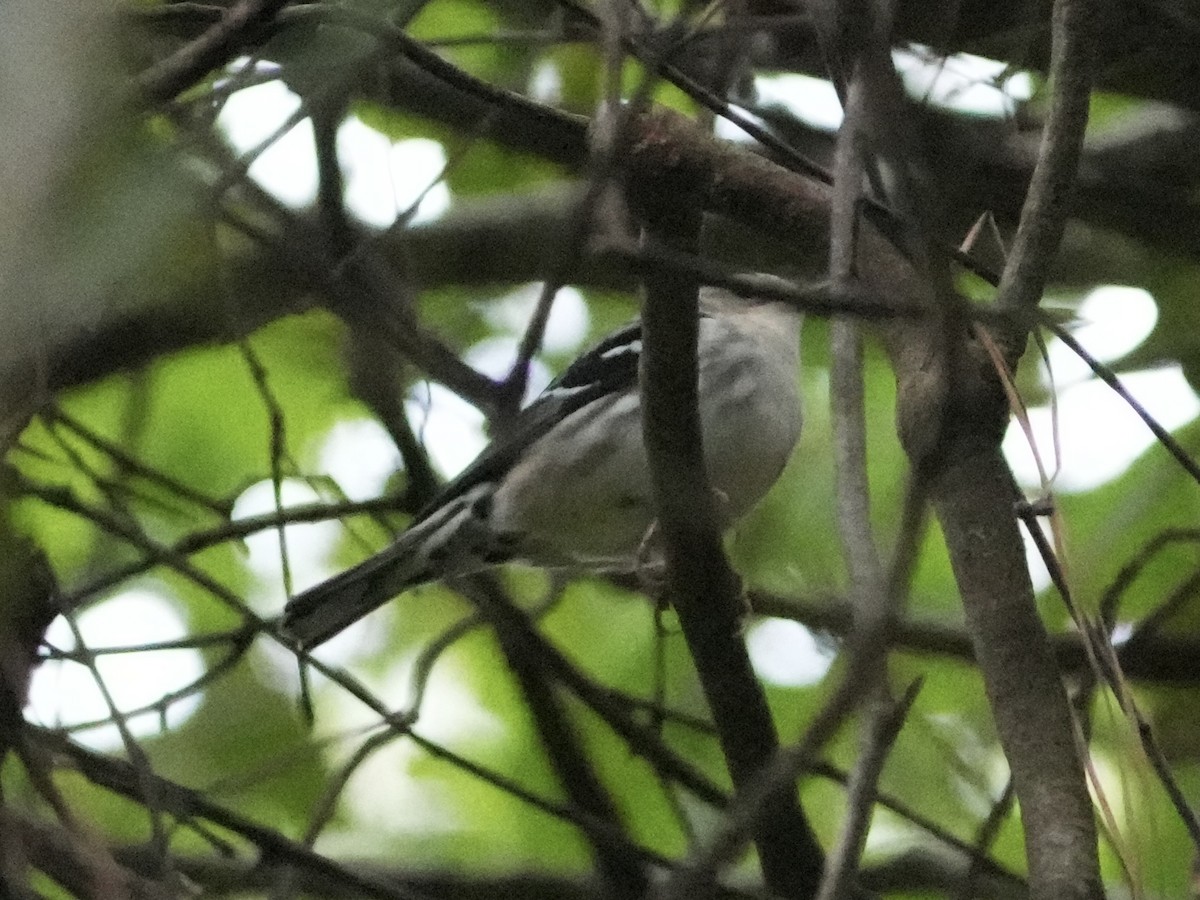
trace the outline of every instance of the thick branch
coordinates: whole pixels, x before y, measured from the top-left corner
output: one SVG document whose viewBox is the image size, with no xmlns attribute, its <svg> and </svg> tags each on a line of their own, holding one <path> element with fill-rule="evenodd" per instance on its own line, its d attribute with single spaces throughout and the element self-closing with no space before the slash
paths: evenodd
<svg viewBox="0 0 1200 900">
<path fill-rule="evenodd" d="M 1200 685 L 1200 641 L 1191 637 L 1152 633 L 1137 637 L 1115 648 L 1122 672 L 1128 679 L 1186 687 Z M 848 601 L 839 597 L 823 597 L 810 600 L 786 597 L 755 591 L 749 595 L 755 612 L 769 616 L 793 619 L 809 628 L 847 637 L 853 630 L 854 609 Z M 934 621 L 909 619 L 895 622 L 889 632 L 889 646 L 898 651 L 917 654 L 933 654 L 960 660 L 971 664 L 975 663 L 975 648 L 970 634 L 962 627 Z M 1082 640 L 1077 634 L 1055 634 L 1049 636 L 1050 646 L 1060 670 L 1065 673 L 1087 670 L 1090 666 Z"/>
<path fill-rule="evenodd" d="M 987 693 L 1014 780 L 1024 823 L 1032 900 L 1088 900 L 1103 896 L 1099 873 L 1095 826 L 1070 707 L 1042 622 L 1037 613 L 1013 506 L 1018 496 L 998 446 L 958 455 L 945 465 L 931 487 L 931 497 L 942 524 Z"/>
<path fill-rule="evenodd" d="M 643 316 L 642 401 L 644 434 L 654 489 L 658 528 L 666 555 L 669 595 L 675 607 L 707 699 L 733 781 L 739 792 L 755 781 L 777 750 L 778 740 L 763 690 L 755 678 L 741 634 L 742 601 L 739 582 L 724 556 L 714 497 L 705 472 L 698 407 L 697 344 L 698 337 L 697 284 L 677 276 L 661 277 L 650 274 L 646 279 L 647 293 Z M 768 888 L 784 897 L 811 897 L 819 885 L 824 856 L 797 802 L 795 783 L 790 779 L 776 786 L 762 804 L 752 830 Z M 694 243 L 699 221 L 697 213 L 661 214 L 656 221 L 660 240 Z M 712 890 L 708 883 L 694 885 L 696 890 Z"/>
<path fill-rule="evenodd" d="M 228 294 L 239 297 L 238 322 L 247 331 L 312 305 L 313 280 L 273 247 L 262 245 L 225 259 L 223 275 L 229 293 L 219 288 L 216 277 L 171 284 L 175 292 L 149 297 L 134 306 L 105 297 L 95 303 L 96 308 L 130 311 L 105 319 L 91 329 L 64 337 L 50 346 L 40 375 L 51 393 L 93 382 L 116 372 L 138 369 L 158 358 L 189 347 L 228 342 Z M 766 262 L 815 270 L 823 263 L 828 235 L 828 189 L 785 170 L 741 148 L 716 141 L 678 117 L 654 112 L 643 123 L 649 138 L 635 143 L 634 165 L 649 178 L 671 167 L 685 167 L 704 180 L 709 210 L 753 226 L 757 235 L 774 234 L 791 256 L 785 260 L 780 253 Z M 417 283 L 424 285 L 510 283 L 538 278 L 555 259 L 574 200 L 574 187 L 561 191 L 474 201 L 433 223 L 388 232 L 379 243 L 388 256 L 404 259 Z M 1066 248 L 1074 254 L 1069 271 L 1059 271 L 1059 277 L 1141 283 L 1152 275 L 1142 260 L 1083 234 Z M 613 255 L 586 258 L 574 276 L 579 284 L 630 287 L 635 283 L 629 266 Z M 0 392 L 7 397 L 27 396 L 33 371 L 23 368 L 0 372 Z M 718 238 L 730 253 L 746 254 L 745 240 Z M 707 236 L 737 234 L 718 220 Z M 119 285 L 113 296 L 139 295 L 136 285 Z M 977 174 L 972 183 L 994 183 L 995 173 Z M 498 136 L 528 133 L 526 128 L 505 128 Z M 973 172 L 972 164 L 956 154 L 956 165 Z"/>
</svg>

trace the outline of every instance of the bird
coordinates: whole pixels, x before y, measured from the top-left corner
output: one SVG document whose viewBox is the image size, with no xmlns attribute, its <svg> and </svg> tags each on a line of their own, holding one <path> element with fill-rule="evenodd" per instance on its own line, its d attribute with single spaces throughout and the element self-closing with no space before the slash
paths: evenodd
<svg viewBox="0 0 1200 900">
<path fill-rule="evenodd" d="M 654 500 L 642 431 L 639 382 L 642 330 L 638 319 L 605 337 L 581 355 L 515 416 L 510 426 L 436 496 L 388 547 L 340 574 L 294 596 L 285 606 L 281 627 L 302 649 L 313 649 L 391 599 L 423 583 L 475 573 L 515 560 L 547 568 L 606 573 L 634 573 L 645 563 L 647 540 L 655 519 Z M 777 301 L 741 297 L 718 287 L 704 287 L 699 294 L 698 370 L 699 409 L 706 468 L 726 528 L 749 511 L 778 479 L 799 438 L 802 422 L 799 388 L 801 314 L 793 306 Z"/>
</svg>

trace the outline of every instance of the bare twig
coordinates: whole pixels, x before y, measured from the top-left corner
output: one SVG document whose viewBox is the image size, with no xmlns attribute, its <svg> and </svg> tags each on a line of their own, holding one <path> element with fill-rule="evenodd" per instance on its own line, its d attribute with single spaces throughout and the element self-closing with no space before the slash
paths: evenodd
<svg viewBox="0 0 1200 900">
<path fill-rule="evenodd" d="M 224 655 L 216 661 L 209 663 L 199 676 L 190 682 L 161 695 L 151 702 L 129 710 L 111 711 L 107 718 L 76 722 L 61 729 L 65 734 L 81 733 L 101 726 L 115 724 L 120 725 L 123 721 L 142 714 L 155 713 L 164 721 L 168 711 L 173 705 L 197 694 L 218 682 L 242 661 L 250 647 L 256 633 L 253 629 L 242 628 L 233 639 L 224 638 L 230 645 Z M 118 648 L 122 652 L 152 652 L 157 648 L 152 643 L 138 648 Z M 89 654 L 77 650 L 68 656 L 76 661 Z M 89 650 L 91 656 L 103 655 Z M 193 646 L 197 646 L 197 641 L 192 641 Z M 166 644 L 183 642 L 162 642 Z"/>
<path fill-rule="evenodd" d="M 959 896 L 960 900 L 968 900 L 975 896 L 975 887 L 983 873 L 980 861 L 987 858 L 985 854 L 989 852 L 999 833 L 1002 825 L 1012 813 L 1016 797 L 1011 777 L 1009 777 L 1000 795 L 992 805 L 987 817 L 977 830 L 974 843 L 977 853 L 973 854 Z"/>
<path fill-rule="evenodd" d="M 313 873 L 333 878 L 362 892 L 365 896 L 387 900 L 424 900 L 418 893 L 379 880 L 317 854 L 280 834 L 276 829 L 260 825 L 211 802 L 202 792 L 187 788 L 149 772 L 141 772 L 129 762 L 106 757 L 45 730 L 34 733 L 40 744 L 71 761 L 76 769 L 91 782 L 135 801 L 140 801 L 143 779 L 151 782 L 164 811 L 180 819 L 198 817 L 206 819 L 250 842 L 262 851 Z"/>
<path fill-rule="evenodd" d="M 838 530 L 854 599 L 854 630 L 847 652 L 855 657 L 849 668 L 855 675 L 862 700 L 875 696 L 865 713 L 869 731 L 881 721 L 887 649 L 886 632 L 892 604 L 875 542 L 871 520 L 864 399 L 862 335 L 857 321 L 835 319 L 831 326 L 830 402 L 833 431 Z M 858 250 L 859 204 L 867 161 L 865 92 L 871 89 L 856 64 L 843 100 L 847 115 L 836 146 L 834 191 L 831 207 L 830 278 L 839 289 L 857 282 L 856 261 Z M 864 807 L 849 803 L 839 838 L 829 858 L 817 897 L 821 900 L 841 900 L 855 886 L 857 865 L 870 819 L 871 803 Z M 881 771 L 884 754 L 862 756 L 855 777 L 868 780 L 858 790 L 872 797 L 876 772 L 861 768 L 861 763 L 877 759 Z"/>
<path fill-rule="evenodd" d="M 928 314 L 926 310 L 901 306 L 870 295 L 862 285 L 855 283 L 836 286 L 827 281 L 804 285 L 769 273 L 731 271 L 728 267 L 699 256 L 678 251 L 649 239 L 636 248 L 608 242 L 596 247 L 597 256 L 620 259 L 643 276 L 653 271 L 693 279 L 703 284 L 722 287 L 740 296 L 776 299 L 790 304 L 807 313 L 823 317 L 843 316 L 866 320 L 885 320 L 923 317 Z"/>
<path fill-rule="evenodd" d="M 106 455 L 121 469 L 159 486 L 193 504 L 221 516 L 227 516 L 231 507 L 229 503 L 213 499 L 173 477 L 142 462 L 115 443 L 94 431 L 72 415 L 68 414 L 57 402 L 50 402 L 40 411 L 43 418 L 50 422 L 60 422 L 82 439 Z"/>
<path fill-rule="evenodd" d="M 1200 466 L 1169 432 L 1151 416 L 1147 410 L 1133 397 L 1110 368 L 1097 360 L 1082 346 L 1069 330 L 1054 322 L 1046 320 L 1042 323 L 1090 367 L 1095 375 L 1116 392 L 1147 426 L 1158 440 L 1184 469 L 1193 480 L 1200 484 Z"/>
<path fill-rule="evenodd" d="M 209 72 L 233 58 L 255 31 L 268 23 L 290 0 L 240 0 L 225 12 L 220 21 L 214 23 L 199 37 L 181 47 L 170 56 L 154 64 L 137 77 L 134 86 L 148 104 L 160 104 L 173 98 Z"/>
<path fill-rule="evenodd" d="M 574 806 L 559 804 L 541 797 L 525 788 L 515 781 L 468 759 L 414 732 L 410 732 L 407 736 L 417 746 L 435 758 L 448 762 L 463 772 L 493 786 L 543 812 L 575 825 L 585 832 L 600 836 L 639 862 L 670 870 L 673 863 L 663 855 L 636 843 L 609 822 Z"/>
<path fill-rule="evenodd" d="M 1141 548 L 1129 562 L 1124 565 L 1117 575 L 1106 589 L 1099 604 L 1101 619 L 1110 627 L 1115 624 L 1118 607 L 1122 596 L 1130 587 L 1150 562 L 1163 550 L 1175 544 L 1183 543 L 1200 545 L 1200 528 L 1168 528 L 1158 533 Z"/>
<path fill-rule="evenodd" d="M 117 706 L 110 690 L 93 657 L 88 654 L 86 641 L 73 613 L 67 612 L 64 617 L 72 633 L 77 651 L 83 655 L 83 664 L 89 671 L 115 726 L 136 777 L 138 800 L 145 808 L 150 826 L 152 845 L 159 858 L 159 867 L 155 875 L 168 880 L 171 875 L 168 860 L 168 837 L 163 816 L 163 802 L 148 757 L 128 726 L 127 716 Z"/>
<path fill-rule="evenodd" d="M 270 474 L 275 515 L 280 522 L 276 529 L 282 578 L 285 594 L 290 597 L 293 592 L 291 567 L 286 528 L 281 522 L 284 508 L 282 493 L 284 476 L 284 463 L 287 456 L 286 425 L 283 410 L 270 385 L 267 371 L 250 342 L 244 335 L 239 336 L 238 345 L 264 407 L 268 418 Z M 235 312 L 231 303 L 231 316 Z"/>
<path fill-rule="evenodd" d="M 536 726 L 550 764 L 572 807 L 583 814 L 579 824 L 592 847 L 598 869 L 612 897 L 635 899 L 645 895 L 648 884 L 648 873 L 637 856 L 629 851 L 630 842 L 615 803 L 599 777 L 539 655 L 537 644 L 526 639 L 531 630 L 527 623 L 509 627 L 520 613 L 505 595 L 495 578 L 485 574 L 466 580 L 465 589 L 493 626 L 507 663 L 517 681 Z M 604 829 L 591 829 L 588 824 L 592 819 L 606 824 Z"/>
<path fill-rule="evenodd" d="M 1196 851 L 1200 853 L 1200 819 L 1171 768 L 1170 762 L 1157 741 L 1152 727 L 1143 714 L 1135 708 L 1132 712 L 1136 719 L 1137 731 L 1142 747 L 1179 818 L 1185 827 Z"/>
<path fill-rule="evenodd" d="M 896 703 L 888 696 L 882 682 L 877 682 L 875 696 L 866 711 L 866 722 L 860 743 L 861 750 L 847 784 L 847 812 L 841 833 L 829 855 L 826 873 L 816 900 L 839 900 L 850 896 L 857 881 L 857 870 L 878 795 L 878 781 L 890 750 L 916 697 L 920 682 L 916 680 Z"/>
<path fill-rule="evenodd" d="M 307 4 L 299 8 L 282 11 L 277 20 L 283 24 L 294 22 L 323 23 L 349 28 L 371 36 L 421 69 L 462 94 L 475 114 L 471 118 L 476 120 L 489 108 L 498 110 L 495 130 L 504 131 L 511 126 L 524 133 L 521 140 L 530 141 L 556 161 L 579 163 L 587 153 L 584 143 L 586 123 L 583 119 L 536 102 L 522 95 L 479 79 L 444 59 L 428 47 L 388 20 L 352 7 L 323 4 Z M 461 116 L 461 108 L 452 113 Z"/>
</svg>

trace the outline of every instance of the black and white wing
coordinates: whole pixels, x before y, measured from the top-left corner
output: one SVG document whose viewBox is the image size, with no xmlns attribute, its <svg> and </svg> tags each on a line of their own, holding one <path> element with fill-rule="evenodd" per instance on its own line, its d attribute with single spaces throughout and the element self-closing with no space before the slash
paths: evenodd
<svg viewBox="0 0 1200 900">
<path fill-rule="evenodd" d="M 292 598 L 284 609 L 283 626 L 303 647 L 315 647 L 411 586 L 443 577 L 466 574 L 503 562 L 520 552 L 520 535 L 497 533 L 489 526 L 492 497 L 507 473 L 529 449 L 573 413 L 609 395 L 636 391 L 641 343 L 641 323 L 634 323 L 612 334 L 578 358 L 527 407 L 521 411 L 504 434 L 490 444 L 461 474 L 447 484 L 392 545 L 352 568 Z"/>
</svg>

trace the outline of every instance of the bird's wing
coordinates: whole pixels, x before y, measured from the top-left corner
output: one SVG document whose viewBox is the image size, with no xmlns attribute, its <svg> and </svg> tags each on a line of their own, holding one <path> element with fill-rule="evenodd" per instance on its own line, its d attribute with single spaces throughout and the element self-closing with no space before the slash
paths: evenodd
<svg viewBox="0 0 1200 900">
<path fill-rule="evenodd" d="M 487 513 L 495 487 L 526 450 L 573 412 L 609 394 L 631 390 L 637 384 L 641 337 L 641 323 L 634 323 L 614 333 L 578 358 L 516 417 L 508 431 L 492 443 L 458 476 L 448 483 L 390 546 L 346 571 L 292 598 L 285 608 L 282 627 L 304 647 L 315 647 L 411 586 L 452 574 L 464 574 L 512 558 L 518 547 L 519 535 L 496 535 L 487 528 Z"/>
<path fill-rule="evenodd" d="M 642 330 L 640 321 L 635 321 L 612 333 L 573 361 L 530 405 L 522 410 L 503 434 L 495 440 L 461 473 L 445 485 L 417 517 L 416 522 L 421 521 L 457 496 L 483 483 L 499 481 L 529 447 L 571 414 L 606 395 L 628 391 L 637 387 Z"/>
</svg>

